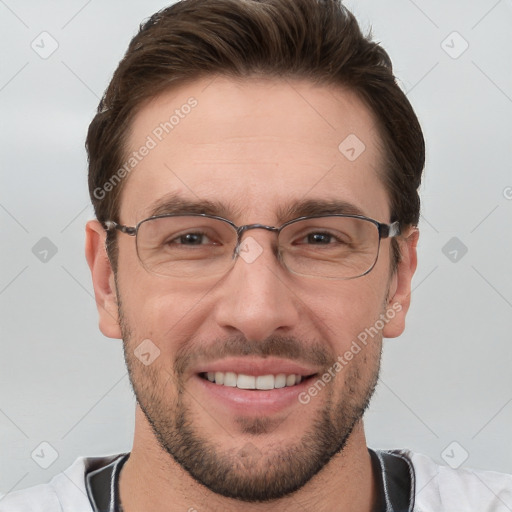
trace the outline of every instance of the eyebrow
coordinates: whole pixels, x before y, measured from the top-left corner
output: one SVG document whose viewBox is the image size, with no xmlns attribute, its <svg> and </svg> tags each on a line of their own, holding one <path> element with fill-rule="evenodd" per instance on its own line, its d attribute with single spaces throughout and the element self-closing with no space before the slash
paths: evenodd
<svg viewBox="0 0 512 512">
<path fill-rule="evenodd" d="M 193 200 L 185 198 L 176 193 L 171 193 L 165 195 L 150 206 L 148 216 L 150 217 L 171 214 L 186 214 L 188 213 L 214 215 L 215 216 L 227 217 L 233 214 L 239 210 L 217 201 L 198 199 Z"/>
<path fill-rule="evenodd" d="M 334 215 L 336 214 L 357 215 L 364 216 L 364 211 L 357 206 L 344 200 L 332 199 L 310 199 L 291 203 L 287 206 L 279 207 L 277 211 L 277 216 L 280 222 L 286 222 L 295 218 L 307 216 Z"/>
<path fill-rule="evenodd" d="M 199 199 L 186 199 L 175 192 L 164 196 L 151 205 L 148 212 L 149 217 L 171 214 L 204 214 L 222 217 L 230 220 L 241 216 L 243 208 L 225 204 L 218 201 Z M 276 215 L 278 224 L 300 217 L 340 214 L 365 216 L 363 210 L 357 206 L 347 201 L 335 199 L 310 199 L 306 200 L 292 201 L 277 208 Z"/>
</svg>

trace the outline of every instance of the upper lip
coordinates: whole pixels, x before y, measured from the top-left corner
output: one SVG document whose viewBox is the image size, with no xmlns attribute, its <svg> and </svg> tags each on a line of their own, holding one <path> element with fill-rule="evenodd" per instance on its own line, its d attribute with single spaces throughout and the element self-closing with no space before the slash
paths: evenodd
<svg viewBox="0 0 512 512">
<path fill-rule="evenodd" d="M 199 365 L 195 370 L 196 374 L 211 372 L 233 372 L 237 374 L 243 374 L 252 376 L 286 374 L 295 374 L 304 377 L 310 376 L 317 373 L 318 369 L 290 360 L 275 357 L 263 358 L 256 358 L 247 356 L 245 357 L 230 357 L 215 361 Z"/>
</svg>

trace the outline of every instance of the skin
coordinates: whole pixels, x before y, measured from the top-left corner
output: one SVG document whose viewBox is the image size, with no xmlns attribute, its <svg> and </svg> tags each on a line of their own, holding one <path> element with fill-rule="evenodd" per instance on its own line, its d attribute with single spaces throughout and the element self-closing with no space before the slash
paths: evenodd
<svg viewBox="0 0 512 512">
<path fill-rule="evenodd" d="M 111 338 L 124 338 L 125 356 L 137 399 L 134 442 L 131 454 L 120 475 L 120 494 L 125 512 L 182 510 L 215 511 L 318 510 L 373 511 L 376 501 L 376 488 L 361 417 L 378 376 L 382 337 L 397 337 L 403 332 L 416 262 L 417 229 L 409 228 L 399 239 L 403 259 L 395 273 L 390 273 L 390 240 L 382 240 L 378 262 L 369 274 L 353 280 L 336 281 L 293 275 L 280 265 L 272 249 L 276 234 L 258 229 L 247 233 L 262 247 L 262 253 L 252 264 L 239 259 L 225 276 L 192 281 L 159 277 L 144 270 L 137 257 L 134 237 L 118 234 L 119 260 L 116 278 L 104 251 L 105 231 L 97 221 L 89 221 L 86 230 L 86 254 L 92 275 L 102 333 Z M 334 86 L 318 86 L 302 80 L 207 78 L 170 90 L 143 106 L 135 118 L 128 141 L 130 152 L 140 147 L 155 128 L 193 95 L 199 103 L 125 178 L 119 222 L 132 227 L 150 215 L 151 204 L 170 192 L 191 200 L 206 199 L 223 203 L 225 216 L 238 225 L 256 223 L 278 226 L 287 219 L 277 218 L 277 207 L 306 199 L 341 199 L 358 207 L 367 217 L 390 223 L 389 198 L 379 177 L 382 172 L 380 140 L 371 111 L 351 92 Z M 358 336 L 394 304 L 401 307 L 380 332 L 306 405 L 296 400 L 273 411 L 247 405 L 236 408 L 210 394 L 196 374 L 200 365 L 219 361 L 228 342 L 236 354 L 246 347 L 248 364 L 284 363 L 297 360 L 280 341 L 286 339 L 298 350 L 300 364 L 321 376 Z M 346 437 L 344 446 L 327 455 L 320 470 L 299 485 L 299 489 L 267 502 L 242 502 L 200 483 L 164 447 L 176 431 L 176 417 L 184 413 L 192 434 L 232 469 L 231 477 L 246 482 L 274 481 L 297 468 L 300 453 L 318 453 L 333 447 L 317 445 L 321 418 L 334 429 L 330 434 Z M 349 134 L 356 134 L 367 148 L 353 163 L 337 147 Z M 160 356 L 146 367 L 132 353 L 147 338 L 160 350 Z M 275 454 L 292 457 L 289 466 Z M 313 448 L 304 442 L 314 438 Z M 320 354 L 327 359 L 320 365 Z"/>
</svg>

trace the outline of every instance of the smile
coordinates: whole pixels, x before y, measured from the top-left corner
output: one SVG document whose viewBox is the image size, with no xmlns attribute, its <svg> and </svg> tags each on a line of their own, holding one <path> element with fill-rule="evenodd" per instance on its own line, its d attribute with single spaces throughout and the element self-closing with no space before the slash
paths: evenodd
<svg viewBox="0 0 512 512">
<path fill-rule="evenodd" d="M 241 373 L 229 372 L 205 372 L 201 374 L 201 377 L 220 386 L 234 387 L 246 390 L 269 390 L 295 386 L 303 380 L 302 376 L 298 374 L 287 374 L 281 373 L 277 374 L 257 375 L 249 375 Z"/>
</svg>

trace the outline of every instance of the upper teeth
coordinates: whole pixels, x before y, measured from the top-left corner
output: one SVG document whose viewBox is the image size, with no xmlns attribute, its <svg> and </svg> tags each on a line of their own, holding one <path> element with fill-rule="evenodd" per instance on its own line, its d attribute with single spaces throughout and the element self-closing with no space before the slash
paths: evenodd
<svg viewBox="0 0 512 512">
<path fill-rule="evenodd" d="M 294 374 L 285 374 L 253 376 L 244 374 L 237 374 L 233 372 L 207 372 L 206 376 L 209 381 L 221 385 L 232 387 L 237 387 L 241 389 L 249 389 L 268 390 L 276 388 L 282 388 L 288 386 L 292 386 L 301 382 L 303 376 Z"/>
</svg>

